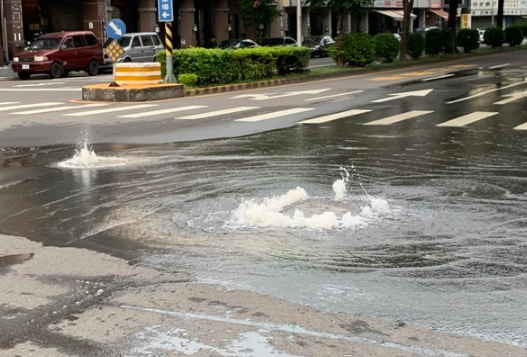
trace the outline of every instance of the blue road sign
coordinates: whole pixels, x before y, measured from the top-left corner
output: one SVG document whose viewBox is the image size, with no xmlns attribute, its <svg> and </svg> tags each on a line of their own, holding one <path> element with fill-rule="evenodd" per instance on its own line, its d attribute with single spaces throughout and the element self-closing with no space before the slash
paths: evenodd
<svg viewBox="0 0 527 357">
<path fill-rule="evenodd" d="M 123 21 L 119 19 L 112 19 L 107 23 L 106 27 L 106 31 L 108 36 L 109 37 L 116 40 L 122 37 L 126 32 L 126 27 Z"/>
<path fill-rule="evenodd" d="M 173 22 L 174 20 L 174 16 L 173 5 L 172 0 L 158 0 L 158 16 L 159 22 Z"/>
</svg>

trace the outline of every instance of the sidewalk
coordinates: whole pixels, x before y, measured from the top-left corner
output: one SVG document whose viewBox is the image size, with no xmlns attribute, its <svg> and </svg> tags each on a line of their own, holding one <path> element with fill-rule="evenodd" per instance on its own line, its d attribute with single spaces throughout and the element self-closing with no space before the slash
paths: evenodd
<svg viewBox="0 0 527 357">
<path fill-rule="evenodd" d="M 10 66 L 1 66 L 0 69 L 0 80 L 2 80 L 12 78 L 16 78 L 17 76 L 12 70 Z"/>
</svg>

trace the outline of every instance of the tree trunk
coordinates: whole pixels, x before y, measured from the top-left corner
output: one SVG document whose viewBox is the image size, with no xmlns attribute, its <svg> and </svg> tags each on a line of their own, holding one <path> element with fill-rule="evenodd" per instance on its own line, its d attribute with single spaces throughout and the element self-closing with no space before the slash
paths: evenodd
<svg viewBox="0 0 527 357">
<path fill-rule="evenodd" d="M 461 0 L 450 0 L 449 8 L 448 14 L 449 12 L 448 23 L 448 28 L 452 35 L 453 40 L 452 42 L 453 46 L 452 53 L 456 53 L 457 52 L 456 41 L 456 36 L 457 28 L 456 30 L 457 15 L 457 11 L 460 1 Z"/>
<path fill-rule="evenodd" d="M 337 50 L 336 65 L 339 67 L 344 67 L 344 57 L 342 53 L 343 47 L 343 26 L 344 10 L 340 9 L 338 13 L 337 20 L 337 35 L 336 46 Z"/>
<path fill-rule="evenodd" d="M 407 58 L 406 56 L 407 52 L 408 38 L 409 38 L 410 28 L 411 14 L 413 10 L 413 0 L 403 0 L 403 9 L 404 13 L 403 18 L 403 34 L 401 39 L 400 50 L 400 60 L 404 62 Z"/>
<path fill-rule="evenodd" d="M 496 27 L 504 29 L 503 28 L 503 24 L 504 6 L 504 0 L 498 0 L 498 8 L 496 22 Z"/>
</svg>

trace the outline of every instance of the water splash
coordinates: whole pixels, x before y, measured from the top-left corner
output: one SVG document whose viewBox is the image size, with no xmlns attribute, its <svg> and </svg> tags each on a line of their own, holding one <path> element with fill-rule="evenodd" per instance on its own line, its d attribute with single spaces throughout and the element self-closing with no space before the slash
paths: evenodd
<svg viewBox="0 0 527 357">
<path fill-rule="evenodd" d="M 357 197 L 349 203 L 349 207 L 342 207 L 346 202 L 347 187 L 351 176 L 347 169 L 341 167 L 341 179 L 335 181 L 332 186 L 334 194 L 333 206 L 328 205 L 325 198 L 310 198 L 307 192 L 301 187 L 290 190 L 285 194 L 277 197 L 275 196 L 261 200 L 255 199 L 244 200 L 232 213 L 232 219 L 229 223 L 237 226 L 248 227 L 280 227 L 317 229 L 360 228 L 366 226 L 381 215 L 390 212 L 391 208 L 386 200 L 379 198 L 374 198 L 368 195 L 361 183 L 362 190 L 364 190 L 366 199 L 365 204 Z M 329 210 L 317 212 L 320 207 L 324 207 Z M 301 208 L 309 210 L 312 214 L 306 214 Z M 345 212 L 340 215 L 336 212 Z"/>
<path fill-rule="evenodd" d="M 87 141 L 85 139 L 83 146 L 76 149 L 75 154 L 72 158 L 63 161 L 58 163 L 57 167 L 61 168 L 76 169 L 86 169 L 99 168 L 118 167 L 127 165 L 128 161 L 126 159 L 115 157 L 101 157 L 96 155 L 92 148 L 88 146 Z"/>
</svg>

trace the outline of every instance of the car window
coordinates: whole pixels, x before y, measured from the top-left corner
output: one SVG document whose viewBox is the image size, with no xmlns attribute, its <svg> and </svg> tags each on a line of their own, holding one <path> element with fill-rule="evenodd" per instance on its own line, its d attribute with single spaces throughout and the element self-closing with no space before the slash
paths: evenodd
<svg viewBox="0 0 527 357">
<path fill-rule="evenodd" d="M 142 40 L 143 46 L 153 46 L 154 44 L 151 35 L 144 35 L 140 36 L 141 39 Z"/>
<path fill-rule="evenodd" d="M 157 36 L 152 36 L 155 46 L 159 46 L 162 45 L 160 38 Z"/>
<path fill-rule="evenodd" d="M 31 44 L 30 48 L 33 49 L 55 49 L 59 47 L 60 45 L 60 38 L 47 38 L 45 39 L 38 39 Z"/>
<path fill-rule="evenodd" d="M 75 47 L 79 48 L 81 47 L 85 47 L 85 44 L 83 36 L 78 35 L 80 36 L 75 36 L 73 37 L 75 45 Z"/>
<path fill-rule="evenodd" d="M 94 35 L 90 34 L 87 34 L 84 36 L 86 44 L 89 46 L 96 46 L 98 45 L 98 41 L 96 37 Z"/>
<path fill-rule="evenodd" d="M 74 47 L 73 43 L 73 39 L 71 38 L 67 38 L 64 40 L 63 47 L 65 49 L 72 49 Z"/>
<path fill-rule="evenodd" d="M 134 37 L 132 41 L 132 47 L 141 47 L 141 42 L 139 37 Z"/>
<path fill-rule="evenodd" d="M 121 47 L 129 47 L 131 43 L 132 38 L 128 36 L 124 37 L 122 37 L 119 39 L 117 41 Z"/>
</svg>

